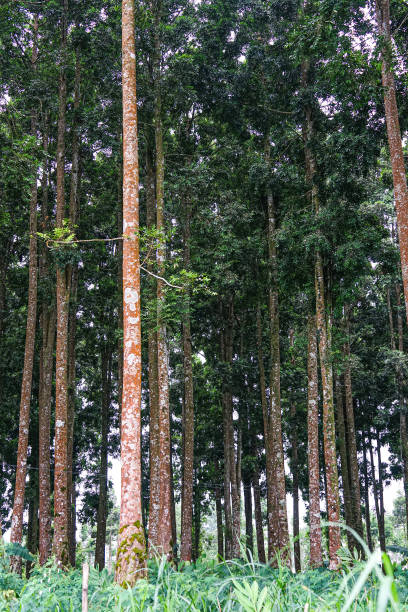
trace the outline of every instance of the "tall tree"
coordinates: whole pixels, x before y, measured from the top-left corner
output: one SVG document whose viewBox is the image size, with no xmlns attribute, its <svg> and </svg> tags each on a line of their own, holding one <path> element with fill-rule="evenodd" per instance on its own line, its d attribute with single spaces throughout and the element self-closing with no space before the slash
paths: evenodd
<svg viewBox="0 0 408 612">
<path fill-rule="evenodd" d="M 134 0 L 122 0 L 122 89 L 123 111 L 123 231 L 124 235 L 123 250 L 123 328 L 124 338 L 123 361 L 123 385 L 121 427 L 121 496 L 120 523 L 115 578 L 116 582 L 123 585 L 134 585 L 137 579 L 145 576 L 145 542 L 142 521 L 141 484 L 141 357 L 140 282 L 139 251 L 139 192 L 136 75 L 134 19 Z"/>
</svg>

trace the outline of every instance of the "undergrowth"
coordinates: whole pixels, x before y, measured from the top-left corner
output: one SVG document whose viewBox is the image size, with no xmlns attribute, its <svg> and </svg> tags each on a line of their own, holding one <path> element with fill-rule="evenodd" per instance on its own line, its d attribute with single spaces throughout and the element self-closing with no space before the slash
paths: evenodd
<svg viewBox="0 0 408 612">
<path fill-rule="evenodd" d="M 218 563 L 204 559 L 177 570 L 163 561 L 159 562 L 149 562 L 149 580 L 139 580 L 134 589 L 123 589 L 114 584 L 112 576 L 105 570 L 100 572 L 91 568 L 89 579 L 89 612 L 110 611 L 148 612 L 211 611 L 234 612 L 317 611 L 408 610 L 408 572 L 391 564 L 388 558 L 377 552 L 370 555 L 367 561 L 350 564 L 351 559 L 344 555 L 342 569 L 338 572 L 332 572 L 324 568 L 304 571 L 294 576 L 283 564 L 277 570 L 254 562 L 251 558 L 241 561 Z M 75 569 L 65 572 L 60 571 L 51 562 L 42 567 L 35 565 L 28 582 L 8 572 L 4 556 L 0 573 L 0 611 L 21 612 L 78 612 L 81 608 L 81 570 Z"/>
</svg>

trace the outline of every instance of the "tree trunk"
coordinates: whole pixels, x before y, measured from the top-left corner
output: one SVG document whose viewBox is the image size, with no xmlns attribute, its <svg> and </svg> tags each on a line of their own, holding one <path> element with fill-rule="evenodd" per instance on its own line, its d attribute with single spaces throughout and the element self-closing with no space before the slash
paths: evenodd
<svg viewBox="0 0 408 612">
<path fill-rule="evenodd" d="M 371 523 L 369 501 L 369 485 L 367 464 L 366 447 L 365 433 L 362 432 L 363 461 L 364 483 L 364 493 L 365 513 L 366 533 L 367 543 L 370 551 L 373 551 L 372 537 L 371 530 Z"/>
<path fill-rule="evenodd" d="M 299 537 L 300 533 L 299 528 L 299 476 L 298 453 L 298 435 L 297 414 L 295 400 L 291 398 L 290 412 L 291 428 L 292 434 L 291 438 L 292 454 L 291 468 L 293 481 L 292 491 L 293 501 L 293 527 L 294 549 L 294 558 L 295 572 L 301 572 L 301 558 L 300 541 Z M 292 328 L 289 333 L 289 344 L 291 349 L 293 349 L 294 343 L 294 331 Z M 295 364 L 294 355 L 291 360 L 293 368 Z"/>
<path fill-rule="evenodd" d="M 344 412 L 343 391 L 340 377 L 336 375 L 335 379 L 336 401 L 337 433 L 337 437 L 340 454 L 342 483 L 343 489 L 343 496 L 345 516 L 345 521 L 347 526 L 354 528 L 350 484 L 350 479 L 348 465 L 348 453 L 346 441 L 346 430 L 344 416 Z M 347 530 L 347 539 L 350 552 L 355 546 L 355 540 L 350 532 Z"/>
<path fill-rule="evenodd" d="M 272 533 L 277 533 L 278 545 L 277 547 L 282 557 L 289 563 L 290 559 L 288 521 L 287 518 L 285 477 L 281 414 L 280 371 L 279 307 L 278 284 L 278 269 L 276 239 L 276 232 L 277 226 L 275 205 L 273 195 L 269 185 L 266 190 L 267 197 L 269 280 L 269 306 L 270 328 L 270 400 L 269 433 L 273 454 L 273 467 L 276 488 L 273 517 L 274 526 L 271 530 Z M 268 165 L 270 160 L 270 144 L 268 135 L 265 147 L 265 159 Z M 268 553 L 270 559 L 274 549 Z"/>
<path fill-rule="evenodd" d="M 377 428 L 376 434 L 376 438 L 377 444 L 376 448 L 377 452 L 378 470 L 379 477 L 378 480 L 379 502 L 380 520 L 379 530 L 380 534 L 380 544 L 381 550 L 385 551 L 385 512 L 384 505 L 383 482 L 383 474 L 381 456 L 381 447 L 380 434 Z"/>
<path fill-rule="evenodd" d="M 55 443 L 54 503 L 54 532 L 53 551 L 56 557 L 57 564 L 61 567 L 67 567 L 69 563 L 69 555 L 68 532 L 69 528 L 68 511 L 68 414 L 68 327 L 70 284 L 70 275 L 67 267 L 60 263 L 57 267 L 57 280 L 56 284 L 57 302 L 56 373 Z M 66 103 L 67 91 L 65 70 L 67 61 L 67 22 L 68 0 L 63 0 L 63 9 L 61 19 L 61 61 L 59 86 L 58 128 L 57 151 L 57 194 L 56 227 L 62 228 L 65 216 L 65 141 L 66 119 Z"/>
<path fill-rule="evenodd" d="M 370 457 L 371 469 L 371 476 L 375 506 L 376 514 L 380 545 L 381 550 L 385 552 L 385 539 L 384 534 L 382 530 L 382 525 L 380 507 L 379 502 L 378 487 L 375 474 L 375 466 L 373 452 L 373 445 L 371 435 L 369 432 L 368 443 Z"/>
<path fill-rule="evenodd" d="M 345 410 L 347 422 L 347 445 L 350 469 L 351 498 L 353 514 L 353 527 L 359 536 L 363 539 L 363 530 L 361 510 L 360 473 L 359 475 L 357 449 L 353 402 L 350 359 L 351 355 L 350 346 L 350 314 L 349 307 L 346 305 L 344 315 L 345 330 L 346 340 L 343 349 L 346 360 L 344 375 L 345 397 Z M 364 550 L 360 542 L 356 540 L 355 545 L 360 557 L 364 559 Z"/>
<path fill-rule="evenodd" d="M 95 551 L 95 566 L 101 570 L 105 567 L 105 554 L 106 532 L 107 510 L 108 476 L 108 444 L 109 422 L 109 412 L 111 399 L 112 354 L 110 348 L 104 347 L 102 351 L 101 360 L 102 393 L 101 412 L 101 438 L 100 461 L 99 488 L 99 495 L 97 515 L 97 525 Z"/>
<path fill-rule="evenodd" d="M 400 437 L 403 477 L 406 515 L 407 531 L 408 535 L 408 444 L 407 421 L 406 417 L 407 413 L 407 400 L 402 390 L 403 384 L 401 373 L 398 370 L 397 375 L 399 391 L 400 415 Z M 404 352 L 403 337 L 403 320 L 401 308 L 401 288 L 398 282 L 395 286 L 397 309 L 398 348 L 400 352 Z M 392 312 L 391 314 L 391 324 L 392 322 Z M 388 312 L 391 312 L 390 307 Z"/>
<path fill-rule="evenodd" d="M 75 355 L 76 341 L 76 330 L 78 275 L 78 265 L 70 265 L 68 273 L 70 277 L 70 296 L 68 330 L 68 370 L 67 374 L 68 386 L 68 398 L 67 473 L 68 535 L 70 564 L 75 568 L 76 546 L 76 535 L 73 528 L 74 523 L 73 510 L 74 506 L 73 501 L 74 496 L 73 467 L 74 431 L 75 405 L 75 394 L 76 390 L 75 371 L 76 359 Z M 77 225 L 79 214 L 79 199 L 80 169 L 78 112 L 80 104 L 80 80 L 81 76 L 79 54 L 76 49 L 75 54 L 76 59 L 75 68 L 74 95 L 74 118 L 72 142 L 72 161 L 69 208 L 69 218 L 72 229 Z"/>
<path fill-rule="evenodd" d="M 267 490 L 267 521 L 268 543 L 268 558 L 270 561 L 273 555 L 273 551 L 278 545 L 278 536 L 276 530 L 276 520 L 273 518 L 276 513 L 276 497 L 273 459 L 274 453 L 272 445 L 272 437 L 269 433 L 269 425 L 270 427 L 268 405 L 266 393 L 266 385 L 262 341 L 262 326 L 260 305 L 258 301 L 257 308 L 257 341 L 258 361 L 261 401 L 263 417 L 265 450 L 266 476 Z"/>
<path fill-rule="evenodd" d="M 401 264 L 405 301 L 406 314 L 408 318 L 408 194 L 402 142 L 399 122 L 395 82 L 392 64 L 392 49 L 389 0 L 376 0 L 376 14 L 378 34 L 382 39 L 382 81 L 384 92 L 385 115 L 393 178 L 394 196 L 397 217 Z"/>
<path fill-rule="evenodd" d="M 152 321 L 148 334 L 148 373 L 149 395 L 149 444 L 150 466 L 150 487 L 148 544 L 149 554 L 153 558 L 158 551 L 158 535 L 160 500 L 160 442 L 158 397 L 157 342 L 156 320 Z M 151 230 L 156 225 L 155 182 L 155 174 L 151 147 L 148 146 L 146 152 L 146 204 L 147 226 Z M 150 277 L 149 282 L 152 301 L 156 299 L 157 291 L 156 279 Z M 149 271 L 153 271 L 152 261 L 147 261 L 147 267 Z"/>
<path fill-rule="evenodd" d="M 308 414 L 307 422 L 308 426 L 308 461 L 309 483 L 309 510 L 310 532 L 310 563 L 311 567 L 319 567 L 323 565 L 322 556 L 322 548 L 320 514 L 319 457 L 319 425 L 318 402 L 318 377 L 317 354 L 316 327 L 316 321 L 314 316 L 309 315 L 308 320 Z"/>
<path fill-rule="evenodd" d="M 254 512 L 256 532 L 257 547 L 258 555 L 258 559 L 260 563 L 266 563 L 265 547 L 264 540 L 263 525 L 262 516 L 261 501 L 259 481 L 259 474 L 257 469 L 254 473 L 253 478 L 254 504 Z"/>
<path fill-rule="evenodd" d="M 136 78 L 134 15 L 134 0 L 122 0 L 122 85 L 123 107 L 123 232 L 127 237 L 123 242 L 123 320 L 124 332 L 123 355 L 124 361 L 121 430 L 121 495 L 120 524 L 115 577 L 115 581 L 121 585 L 134 585 L 137 579 L 145 577 L 146 571 L 146 559 L 144 532 L 142 522 L 141 483 L 141 346 L 139 241 L 139 192 Z"/>
<path fill-rule="evenodd" d="M 252 502 L 251 479 L 243 478 L 244 499 L 245 521 L 246 544 L 245 548 L 250 551 L 251 555 L 253 555 L 253 537 Z"/>
<path fill-rule="evenodd" d="M 222 509 L 222 495 L 221 486 L 216 486 L 215 491 L 216 514 L 217 526 L 217 556 L 219 561 L 223 560 L 224 558 L 223 530 Z"/>
<path fill-rule="evenodd" d="M 37 246 L 37 170 L 36 167 L 31 188 L 29 230 L 30 234 L 29 249 L 29 267 L 28 274 L 29 278 L 25 346 L 23 371 L 21 387 L 17 460 L 16 475 L 12 515 L 10 541 L 21 544 L 23 531 L 23 519 L 28 446 L 31 394 L 35 341 L 37 306 L 37 285 L 38 279 Z M 31 64 L 33 73 L 35 76 L 38 53 L 38 16 L 35 14 L 33 30 L 33 44 Z M 11 569 L 21 574 L 21 557 L 11 557 Z M 31 134 L 36 137 L 37 125 L 37 115 L 36 110 L 32 110 L 31 117 Z"/>
<path fill-rule="evenodd" d="M 185 310 L 183 317 L 183 354 L 184 376 L 184 401 L 183 424 L 183 458 L 181 525 L 181 548 L 180 557 L 182 561 L 191 561 L 192 555 L 192 521 L 193 487 L 194 445 L 194 406 L 193 383 L 192 352 L 190 313 L 190 296 L 186 295 Z M 188 201 L 186 205 L 186 214 L 184 238 L 184 269 L 190 270 L 190 246 L 191 234 L 190 230 L 191 218 L 191 205 Z"/>
</svg>

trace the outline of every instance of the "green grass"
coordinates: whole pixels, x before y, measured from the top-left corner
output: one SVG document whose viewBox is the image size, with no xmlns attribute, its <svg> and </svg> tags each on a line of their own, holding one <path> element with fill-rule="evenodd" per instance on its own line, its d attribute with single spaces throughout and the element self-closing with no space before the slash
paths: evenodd
<svg viewBox="0 0 408 612">
<path fill-rule="evenodd" d="M 408 610 L 408 572 L 398 567 L 393 567 L 387 558 L 382 559 L 379 553 L 375 553 L 365 562 L 360 562 L 350 565 L 350 560 L 345 557 L 342 570 L 335 573 L 325 569 L 307 570 L 295 576 L 286 568 L 272 569 L 249 560 L 224 563 L 204 560 L 178 571 L 164 562 L 149 564 L 149 580 L 140 580 L 134 589 L 122 589 L 114 584 L 112 578 L 106 570 L 100 573 L 91 568 L 89 582 L 89 612 L 110 611 L 160 611 L 177 612 L 182 611 L 263 612 L 297 610 L 305 612 L 313 611 Z M 50 563 L 41 568 L 36 566 L 29 581 L 25 581 L 7 572 L 5 564 L 0 572 L 0 611 L 21 612 L 79 612 L 81 608 L 81 571 L 78 569 L 63 573 Z M 385 575 L 381 570 L 381 559 L 384 563 Z"/>
</svg>

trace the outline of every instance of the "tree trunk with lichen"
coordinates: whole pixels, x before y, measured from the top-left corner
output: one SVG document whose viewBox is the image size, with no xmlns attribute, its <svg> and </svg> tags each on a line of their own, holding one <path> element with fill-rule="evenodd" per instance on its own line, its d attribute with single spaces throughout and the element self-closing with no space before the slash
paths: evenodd
<svg viewBox="0 0 408 612">
<path fill-rule="evenodd" d="M 29 212 L 29 229 L 30 233 L 29 248 L 29 268 L 28 272 L 29 280 L 24 361 L 21 387 L 18 440 L 16 475 L 10 539 L 12 543 L 22 543 L 25 488 L 27 469 L 28 438 L 29 430 L 31 394 L 35 341 L 37 309 L 37 285 L 38 279 L 37 246 L 37 168 L 36 165 L 31 188 L 31 192 Z M 34 17 L 33 34 L 33 45 L 31 63 L 32 70 L 35 75 L 38 52 L 38 15 Z M 11 569 L 21 574 L 21 557 L 11 557 Z M 35 138 L 37 129 L 37 114 L 34 109 L 31 114 L 31 134 Z"/>
<path fill-rule="evenodd" d="M 322 540 L 320 514 L 320 488 L 319 451 L 319 424 L 318 401 L 318 376 L 317 353 L 316 328 L 315 316 L 309 315 L 308 320 L 308 362 L 307 366 L 308 374 L 308 403 L 307 420 L 308 442 L 308 462 L 309 484 L 309 510 L 310 532 L 310 563 L 311 567 L 321 567 L 323 563 L 322 556 Z"/>
<path fill-rule="evenodd" d="M 123 234 L 127 237 L 123 242 L 123 383 L 121 429 L 121 493 L 120 524 L 115 575 L 115 581 L 121 585 L 133 586 L 138 579 L 146 577 L 146 552 L 144 532 L 142 522 L 141 481 L 141 332 L 139 246 L 139 191 L 136 74 L 134 19 L 134 0 L 122 0 L 122 89 L 123 111 Z"/>
<path fill-rule="evenodd" d="M 402 141 L 399 123 L 395 81 L 392 64 L 392 47 L 390 13 L 390 0 L 376 0 L 376 15 L 378 34 L 382 39 L 382 48 L 381 52 L 382 64 L 382 83 L 384 90 L 384 96 L 385 114 L 394 188 L 394 198 L 397 216 L 402 276 L 404 291 L 406 315 L 408 318 L 408 193 Z"/>
</svg>

